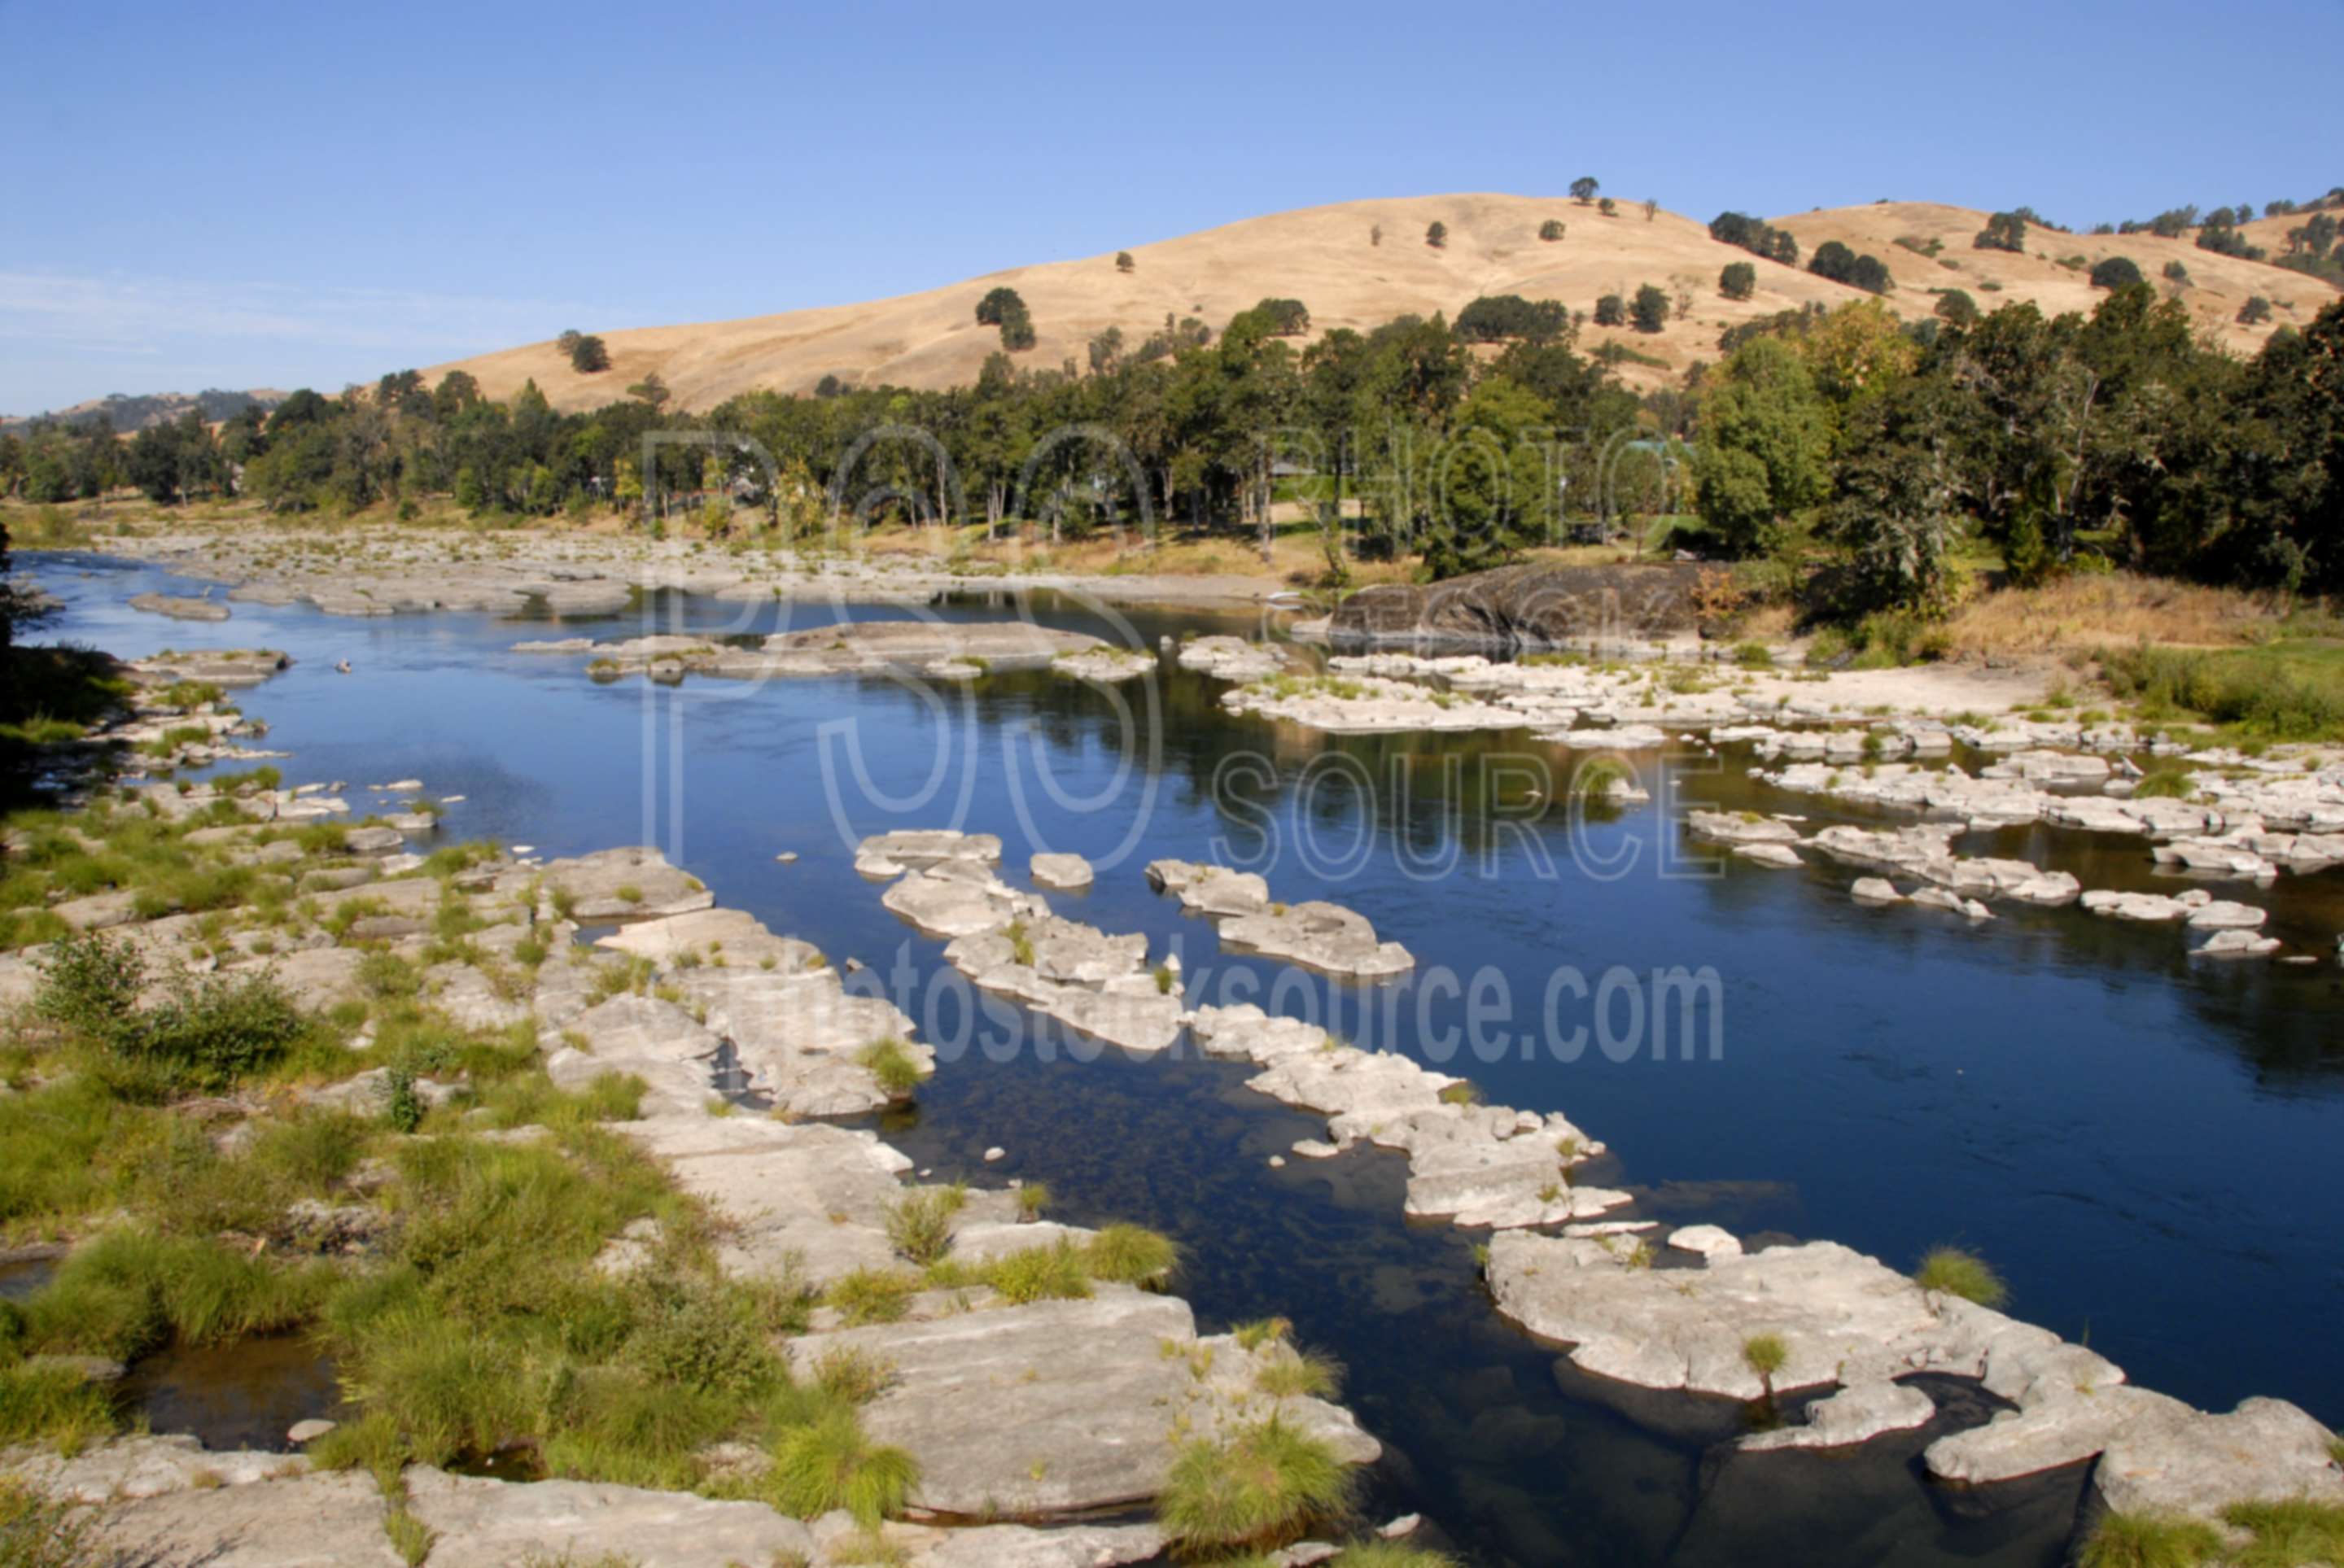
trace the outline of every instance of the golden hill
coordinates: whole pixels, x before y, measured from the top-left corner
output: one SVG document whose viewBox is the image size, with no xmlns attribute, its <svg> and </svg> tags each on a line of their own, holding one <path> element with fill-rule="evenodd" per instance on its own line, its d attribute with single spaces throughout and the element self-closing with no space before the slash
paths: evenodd
<svg viewBox="0 0 2344 1568">
<path fill-rule="evenodd" d="M 500 398 L 532 378 L 560 409 L 587 409 L 622 397 L 625 387 L 656 371 L 685 408 L 703 409 L 754 387 L 805 392 L 829 373 L 851 382 L 935 387 L 971 383 L 999 336 L 973 319 L 977 298 L 995 285 L 1014 286 L 1027 302 L 1039 340 L 1018 362 L 1045 368 L 1085 359 L 1088 340 L 1112 325 L 1135 344 L 1171 316 L 1196 316 L 1216 328 L 1267 296 L 1300 298 L 1317 332 L 1341 326 L 1367 329 L 1402 314 L 1454 313 L 1477 296 L 1514 293 L 1591 312 L 1598 297 L 1654 283 L 1692 307 L 1659 335 L 1587 327 L 1583 347 L 1615 339 L 1660 364 L 1622 363 L 1622 377 L 1644 387 L 1670 382 L 1695 359 L 1713 357 L 1723 327 L 1812 301 L 1832 305 L 1869 297 L 1803 271 L 1759 261 L 1756 296 L 1738 303 L 1718 295 L 1719 270 L 1747 254 L 1709 238 L 1705 222 L 1622 202 L 1613 217 L 1568 199 L 1476 194 L 1349 202 L 1254 218 L 1171 239 L 1129 246 L 1135 270 L 1118 272 L 1113 252 L 1003 271 L 921 294 L 724 322 L 619 330 L 579 323 L 606 338 L 612 366 L 591 377 L 575 373 L 551 340 L 432 367 L 430 378 L 461 367 Z M 2287 269 L 2217 256 L 2185 241 L 2142 236 L 2096 238 L 2034 229 L 2025 256 L 1972 249 L 1985 213 L 1931 204 L 1888 203 L 1772 219 L 1798 237 L 1803 261 L 1829 238 L 1881 256 L 1896 277 L 1889 306 L 1910 316 L 1930 312 L 1936 289 L 1964 287 L 1984 309 L 2026 298 L 2051 311 L 2089 308 L 2096 293 L 2059 258 L 2127 254 L 2157 283 L 2167 259 L 2181 258 L 2192 279 L 2186 297 L 2209 330 L 2237 351 L 2250 351 L 2271 328 L 2240 328 L 2231 318 L 2251 293 L 2272 299 L 2278 321 L 2307 321 L 2337 290 Z M 1564 239 L 1542 243 L 1536 232 L 1548 217 L 1566 224 Z M 1942 246 L 1935 258 L 1896 245 L 1901 237 Z M 1432 221 L 1447 226 L 1445 247 L 1425 243 Z"/>
</svg>

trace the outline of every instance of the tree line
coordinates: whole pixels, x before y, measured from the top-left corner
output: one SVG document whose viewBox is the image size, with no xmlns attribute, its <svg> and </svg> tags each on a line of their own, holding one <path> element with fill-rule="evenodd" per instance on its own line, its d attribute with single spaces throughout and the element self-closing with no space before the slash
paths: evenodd
<svg viewBox="0 0 2344 1568">
<path fill-rule="evenodd" d="M 1704 551 L 1749 558 L 1827 547 L 1832 590 L 1848 608 L 1942 605 L 1956 544 L 1972 530 L 1998 547 L 2018 580 L 2115 564 L 2214 581 L 2332 590 L 2344 583 L 2344 303 L 2275 333 L 2251 361 L 2200 345 L 2184 307 L 2128 276 L 2086 317 L 2012 304 L 1983 315 L 1965 294 L 1928 319 L 1901 323 L 1878 302 L 1793 310 L 1734 327 L 1686 384 L 1638 397 L 1577 345 L 1578 322 L 1547 301 L 1478 300 L 1453 325 L 1437 314 L 1294 342 L 1301 302 L 1268 299 L 1213 334 L 1200 323 L 1167 321 L 1159 353 L 1094 352 L 1091 367 L 1028 367 L 996 351 L 970 387 L 937 390 L 830 385 L 827 397 L 752 391 L 699 415 L 673 409 L 653 377 L 592 413 L 558 414 L 532 382 L 500 403 L 460 370 L 429 387 L 412 370 L 330 397 L 308 389 L 212 427 L 190 417 L 121 442 L 103 428 L 55 426 L 0 439 L 0 494 L 66 502 L 131 482 L 161 504 L 238 492 L 285 513 L 450 498 L 480 516 L 539 517 L 611 504 L 662 527 L 676 498 L 715 503 L 709 526 L 806 531 L 844 507 L 848 520 L 1029 529 L 1056 540 L 1155 518 L 1241 537 L 1266 529 L 1279 475 L 1317 476 L 1308 493 L 1359 555 L 1420 554 L 1433 576 L 1497 564 L 1612 505 L 1620 451 L 1686 437 Z M 1606 309 L 1666 311 L 1660 289 Z"/>
</svg>

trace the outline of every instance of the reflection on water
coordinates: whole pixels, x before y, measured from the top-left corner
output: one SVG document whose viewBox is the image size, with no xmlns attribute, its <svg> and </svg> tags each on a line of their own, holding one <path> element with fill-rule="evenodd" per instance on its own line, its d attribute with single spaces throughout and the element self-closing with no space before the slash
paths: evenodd
<svg viewBox="0 0 2344 1568">
<path fill-rule="evenodd" d="M 303 1334 L 257 1336 L 208 1347 L 173 1347 L 136 1363 L 120 1387 L 126 1405 L 142 1413 L 154 1432 L 194 1434 L 210 1449 L 290 1450 L 287 1433 L 296 1422 L 315 1418 L 337 1420 L 345 1414 L 332 1361 Z"/>
<path fill-rule="evenodd" d="M 162 625 L 120 608 L 153 574 L 108 567 L 88 580 L 43 574 L 75 606 L 62 633 L 131 654 L 162 644 L 285 647 L 304 663 L 244 700 L 292 751 L 289 781 L 420 777 L 434 794 L 465 794 L 449 829 L 562 853 L 657 840 L 732 905 L 915 987 L 938 971 L 940 946 L 908 933 L 850 868 L 854 839 L 889 828 L 953 824 L 1002 835 L 1011 880 L 1040 848 L 1092 857 L 1100 880 L 1059 908 L 1180 954 L 1191 980 L 1272 975 L 1144 886 L 1147 859 L 1252 854 L 1275 832 L 1274 897 L 1338 899 L 1418 954 L 1420 974 L 1370 991 L 1318 980 L 1285 1002 L 1471 1077 L 1498 1102 L 1568 1114 L 1615 1151 L 1595 1179 L 1633 1191 L 1645 1215 L 1788 1237 L 1829 1236 L 1901 1265 L 1945 1241 L 1976 1247 L 2009 1276 L 2020 1314 L 2090 1342 L 2147 1384 L 2218 1408 L 2267 1392 L 2344 1420 L 2344 1342 L 2300 1330 L 2328 1320 L 2344 1270 L 2344 1191 L 2330 1177 L 2344 1007 L 2336 968 L 2191 964 L 2178 932 L 2008 905 L 1990 925 L 1852 904 L 1844 867 L 1781 871 L 1718 860 L 1672 826 L 1686 801 L 1893 823 L 1761 788 L 1741 752 L 1635 757 L 1658 802 L 1576 821 L 1559 806 L 1574 758 L 1513 735 L 1327 738 L 1226 712 L 1219 684 L 1170 668 L 1113 697 L 1046 674 L 997 676 L 941 693 L 890 678 L 593 685 L 572 660 L 507 652 L 536 629 L 472 615 L 353 621 L 240 606 L 226 626 Z M 1741 1413 L 1593 1384 L 1496 1318 L 1479 1285 L 1470 1234 L 1402 1221 L 1399 1161 L 1370 1152 L 1272 1170 L 1266 1161 L 1318 1126 L 1243 1089 L 1243 1070 L 1210 1062 L 1045 1060 L 1031 1047 L 1005 1060 L 957 1051 L 889 1131 L 941 1177 L 1046 1179 L 1068 1219 L 1128 1218 L 1167 1229 L 1187 1250 L 1180 1287 L 1210 1327 L 1278 1312 L 1349 1369 L 1349 1398 L 1393 1453 L 1378 1475 L 1378 1508 L 1420 1508 L 1487 1562 L 2055 1563 L 2065 1546 L 2077 1476 L 1958 1495 L 1918 1478 L 1916 1433 L 1837 1456 L 1721 1452 Z M 1556 969 L 1715 969 L 1721 1055 L 1440 1051 L 1468 1002 L 1420 982 L 1434 965 L 1494 975 L 1528 1023 Z M 2141 842 L 2030 828 L 1963 841 L 1964 852 L 2026 855 L 2103 887 L 2165 886 Z M 2277 935 L 2318 952 L 2344 921 L 2343 878 L 2258 890 Z M 835 612 L 665 598 L 652 603 L 663 629 L 750 635 Z M 908 797 L 933 773 L 937 789 L 893 813 L 831 789 L 853 746 L 872 779 Z M 1116 618 L 1144 646 L 1201 618 L 1132 611 Z M 1216 771 L 1244 751 L 1261 762 L 1217 796 Z M 1036 618 L 1095 627 L 1077 607 L 1041 600 Z M 590 628 L 611 638 L 647 629 L 632 616 Z M 911 1007 L 932 1040 L 954 1021 Z"/>
</svg>

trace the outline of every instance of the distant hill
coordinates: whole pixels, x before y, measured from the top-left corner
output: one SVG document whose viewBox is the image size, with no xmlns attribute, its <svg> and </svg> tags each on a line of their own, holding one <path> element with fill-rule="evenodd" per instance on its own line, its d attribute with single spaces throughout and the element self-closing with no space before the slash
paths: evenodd
<svg viewBox="0 0 2344 1568">
<path fill-rule="evenodd" d="M 62 409 L 24 417 L 0 416 L 0 432 L 21 429 L 38 423 L 55 421 L 78 425 L 96 416 L 104 416 L 117 434 L 131 434 L 146 427 L 179 419 L 191 407 L 199 408 L 206 423 L 217 424 L 257 404 L 265 410 L 274 408 L 288 394 L 275 389 L 228 390 L 209 388 L 193 395 L 172 392 L 138 395 L 115 394 Z"/>
<path fill-rule="evenodd" d="M 1829 307 L 1869 296 L 1803 269 L 1818 246 L 1834 238 L 1887 265 L 1895 284 L 1885 303 L 1908 317 L 1932 314 L 1940 290 L 1963 288 L 1983 310 L 2024 298 L 2050 312 L 2088 308 L 2097 297 L 2085 273 L 2103 256 L 2127 255 L 2161 288 L 2167 261 L 2181 261 L 2189 279 L 2180 294 L 2210 337 L 2238 352 L 2251 352 L 2278 324 L 2308 322 L 2339 290 L 2301 273 L 2198 250 L 2189 238 L 2079 235 L 2033 226 L 2022 254 L 1973 248 L 1987 213 L 1939 204 L 1894 201 L 1772 218 L 1799 240 L 1800 268 L 1759 260 L 1757 291 L 1745 302 L 1721 297 L 1719 271 L 1748 253 L 1710 238 L 1707 222 L 1622 200 L 1612 217 L 1568 198 L 1477 194 L 1357 201 L 1258 217 L 1176 238 L 1131 245 L 1132 270 L 1119 271 L 1113 253 L 1011 269 L 920 294 L 725 322 L 623 329 L 587 320 L 574 325 L 606 339 L 611 367 L 597 375 L 576 374 L 555 342 L 532 343 L 430 368 L 429 379 L 460 367 L 500 398 L 533 378 L 557 407 L 581 410 L 615 400 L 646 374 L 657 373 L 683 407 L 703 409 L 750 388 L 809 392 L 827 375 L 849 383 L 933 387 L 972 383 L 1000 336 L 973 319 L 977 299 L 997 285 L 1015 288 L 1027 303 L 1038 340 L 1018 363 L 1046 367 L 1085 359 L 1088 339 L 1112 325 L 1135 344 L 1171 316 L 1198 317 L 1215 328 L 1266 297 L 1299 298 L 1309 310 L 1312 335 L 1340 326 L 1367 329 L 1404 313 L 1454 315 L 1477 296 L 1513 293 L 1592 314 L 1598 297 L 1653 284 L 1692 307 L 1659 334 L 1586 327 L 1583 348 L 1615 341 L 1642 357 L 1618 366 L 1632 386 L 1672 382 L 1695 359 L 1716 359 L 1718 335 L 1731 326 L 1813 302 Z M 2237 323 L 2238 307 L 2257 294 L 2274 303 L 2274 319 L 2258 327 Z M 1446 225 L 1445 246 L 1426 243 L 1429 224 Z M 1561 240 L 1537 237 L 1548 219 L 1565 226 Z"/>
</svg>

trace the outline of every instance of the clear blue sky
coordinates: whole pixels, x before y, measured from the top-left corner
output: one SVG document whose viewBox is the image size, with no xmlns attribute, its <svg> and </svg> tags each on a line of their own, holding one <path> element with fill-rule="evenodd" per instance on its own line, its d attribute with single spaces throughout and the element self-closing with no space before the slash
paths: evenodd
<svg viewBox="0 0 2344 1568">
<path fill-rule="evenodd" d="M 0 410 L 23 413 L 105 393 L 344 382 L 557 333 L 740 316 L 921 289 L 1007 266 L 1096 252 L 1267 212 L 1354 197 L 1479 190 L 1558 194 L 1577 174 L 1702 218 L 1731 206 L 1766 216 L 1888 196 L 2036 209 L 2077 226 L 2176 206 L 2306 196 L 2344 180 L 2333 65 L 2344 54 L 2340 2 L 1792 5 L 1688 0 L 1671 6 L 1323 5 L 974 6 L 509 4 L 349 5 L 1 1 Z"/>
</svg>

